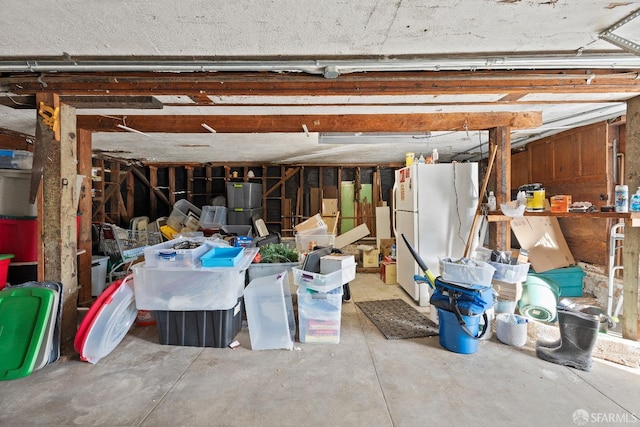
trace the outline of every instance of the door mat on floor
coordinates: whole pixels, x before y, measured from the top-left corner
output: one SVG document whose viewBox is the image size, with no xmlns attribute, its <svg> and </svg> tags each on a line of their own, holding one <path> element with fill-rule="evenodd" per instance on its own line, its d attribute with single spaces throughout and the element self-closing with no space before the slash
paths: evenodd
<svg viewBox="0 0 640 427">
<path fill-rule="evenodd" d="M 389 300 L 365 301 L 355 303 L 360 309 L 374 324 L 383 334 L 388 339 L 400 339 L 426 337 L 438 335 L 438 326 L 423 314 L 412 307 L 402 299 L 393 299 Z"/>
</svg>

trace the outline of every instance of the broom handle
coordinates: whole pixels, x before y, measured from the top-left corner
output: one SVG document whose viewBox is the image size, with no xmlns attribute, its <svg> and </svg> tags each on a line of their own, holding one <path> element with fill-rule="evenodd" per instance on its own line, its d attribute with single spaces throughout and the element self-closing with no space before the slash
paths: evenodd
<svg viewBox="0 0 640 427">
<path fill-rule="evenodd" d="M 473 237 L 475 232 L 476 224 L 478 220 L 480 215 L 483 198 L 487 188 L 493 165 L 497 152 L 497 145 L 492 143 L 490 151 L 487 169 L 482 185 L 480 194 L 479 195 L 477 207 L 474 216 L 468 238 L 465 248 L 464 255 L 465 258 L 469 256 L 470 248 Z"/>
</svg>

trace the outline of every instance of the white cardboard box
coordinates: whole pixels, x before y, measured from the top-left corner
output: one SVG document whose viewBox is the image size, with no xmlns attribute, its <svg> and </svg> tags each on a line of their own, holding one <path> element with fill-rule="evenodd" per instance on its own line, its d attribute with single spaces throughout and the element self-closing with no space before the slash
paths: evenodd
<svg viewBox="0 0 640 427">
<path fill-rule="evenodd" d="M 320 270 L 321 274 L 329 274 L 333 272 L 341 270 L 342 272 L 342 278 L 343 284 L 347 283 L 355 279 L 356 261 L 353 255 L 332 254 L 321 257 L 320 262 Z"/>
</svg>

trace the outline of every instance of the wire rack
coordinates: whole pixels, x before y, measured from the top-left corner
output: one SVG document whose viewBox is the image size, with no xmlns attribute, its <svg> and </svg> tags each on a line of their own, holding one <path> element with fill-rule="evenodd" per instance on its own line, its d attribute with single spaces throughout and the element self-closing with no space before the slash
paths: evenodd
<svg viewBox="0 0 640 427">
<path fill-rule="evenodd" d="M 112 278 L 113 274 L 127 264 L 131 265 L 135 261 L 143 255 L 144 248 L 161 243 L 162 239 L 161 233 L 142 230 L 125 229 L 112 224 L 104 224 L 100 227 L 100 247 L 104 254 L 110 257 L 112 267 L 110 270 L 110 281 Z M 128 271 L 128 266 L 124 271 Z"/>
</svg>

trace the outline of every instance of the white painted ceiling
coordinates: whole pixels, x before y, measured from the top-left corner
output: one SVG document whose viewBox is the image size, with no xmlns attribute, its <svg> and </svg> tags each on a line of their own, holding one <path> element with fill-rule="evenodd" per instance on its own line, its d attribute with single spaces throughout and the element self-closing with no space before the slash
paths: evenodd
<svg viewBox="0 0 640 427">
<path fill-rule="evenodd" d="M 196 71 L 199 63 L 204 71 L 271 71 L 275 73 L 362 74 L 371 71 L 505 70 L 602 68 L 640 70 L 640 58 L 633 53 L 633 40 L 640 40 L 640 18 L 631 20 L 610 33 L 632 42 L 623 49 L 602 38 L 601 34 L 640 8 L 640 3 L 591 0 L 474 0 L 460 1 L 416 0 L 327 0 L 321 1 L 295 0 L 251 1 L 189 0 L 185 1 L 5 0 L 0 15 L 0 73 L 25 71 L 46 72 L 83 70 L 94 71 L 113 71 L 124 62 L 141 71 Z M 363 145 L 365 135 L 352 135 L 351 143 L 319 144 L 318 134 L 301 132 L 293 134 L 176 134 L 94 133 L 93 149 L 120 157 L 151 161 L 191 162 L 222 161 L 291 163 L 400 162 L 407 151 L 430 153 L 436 147 L 444 159 L 474 160 L 486 153 L 487 132 L 427 132 L 402 138 L 375 136 Z M 339 114 L 542 111 L 543 127 L 511 132 L 513 146 L 580 125 L 625 115 L 625 101 L 637 94 L 624 92 L 598 93 L 531 93 L 515 103 L 499 103 L 502 93 L 425 96 L 285 96 L 261 97 L 239 96 L 215 97 L 213 106 L 191 106 L 178 96 L 157 96 L 165 105 L 162 110 L 78 110 L 78 115 L 175 114 Z M 36 111 L 0 106 L 0 128 L 35 135 Z M 3 96 L 13 96 L 4 88 Z"/>
</svg>

